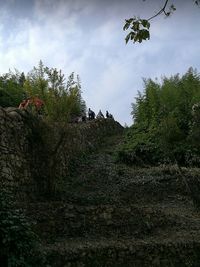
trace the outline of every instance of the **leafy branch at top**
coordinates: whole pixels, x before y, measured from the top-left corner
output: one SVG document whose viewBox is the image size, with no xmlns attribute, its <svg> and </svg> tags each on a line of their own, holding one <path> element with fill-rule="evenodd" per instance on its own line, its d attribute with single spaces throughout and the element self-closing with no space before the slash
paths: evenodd
<svg viewBox="0 0 200 267">
<path fill-rule="evenodd" d="M 125 39 L 127 44 L 129 40 L 130 40 L 134 42 L 139 42 L 140 44 L 143 40 L 150 39 L 150 34 L 149 32 L 150 24 L 148 20 L 138 18 L 134 17 L 134 18 L 127 19 L 123 29 L 126 30 L 130 29 L 131 30 L 128 34 Z"/>
<path fill-rule="evenodd" d="M 162 14 L 166 15 L 165 16 L 165 17 L 169 17 L 176 9 L 176 8 L 172 3 L 168 8 L 168 4 L 169 0 L 165 0 L 163 7 L 154 15 L 147 19 L 141 19 L 140 17 L 136 17 L 130 18 L 125 20 L 125 24 L 124 25 L 123 30 L 130 30 L 125 39 L 126 43 L 126 45 L 129 41 L 133 41 L 133 43 L 139 42 L 140 43 L 145 40 L 149 40 L 150 38 L 150 23 L 149 21 Z M 199 5 L 200 4 L 200 0 L 196 0 L 193 2 L 197 5 Z"/>
</svg>

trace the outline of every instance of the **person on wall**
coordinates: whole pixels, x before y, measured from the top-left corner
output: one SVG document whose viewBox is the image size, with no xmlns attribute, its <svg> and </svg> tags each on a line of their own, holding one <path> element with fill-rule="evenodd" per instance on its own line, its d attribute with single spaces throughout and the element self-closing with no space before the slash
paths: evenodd
<svg viewBox="0 0 200 267">
<path fill-rule="evenodd" d="M 89 108 L 88 113 L 89 120 L 94 120 L 95 118 L 95 112 L 93 111 Z"/>
<path fill-rule="evenodd" d="M 97 119 L 103 119 L 104 117 L 103 113 L 101 111 L 100 109 L 97 115 Z"/>
<path fill-rule="evenodd" d="M 106 112 L 106 118 L 109 118 L 114 119 L 113 115 L 111 114 L 107 111 Z"/>
</svg>

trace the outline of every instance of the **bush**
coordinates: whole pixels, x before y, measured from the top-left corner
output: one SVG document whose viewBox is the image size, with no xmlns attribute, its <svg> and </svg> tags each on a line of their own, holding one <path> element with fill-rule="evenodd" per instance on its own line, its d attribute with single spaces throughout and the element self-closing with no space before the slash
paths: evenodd
<svg viewBox="0 0 200 267">
<path fill-rule="evenodd" d="M 60 121 L 61 122 L 73 121 L 74 118 L 85 115 L 86 111 L 86 106 L 85 102 L 82 97 L 81 93 L 81 84 L 80 80 L 79 75 L 75 76 L 73 72 L 69 77 L 67 81 L 61 70 L 57 70 L 56 68 L 51 68 L 45 67 L 41 60 L 37 67 L 33 67 L 33 69 L 25 76 L 23 72 L 21 73 L 18 71 L 6 73 L 0 76 L 0 106 L 5 107 L 13 106 L 14 107 L 18 107 L 22 100 L 29 97 L 32 99 L 38 98 L 42 100 L 44 104 L 40 112 L 48 121 L 56 122 Z M 35 111 L 35 107 L 33 104 L 29 104 L 30 111 Z"/>
<path fill-rule="evenodd" d="M 200 76 L 196 71 L 190 68 L 186 74 L 181 77 L 178 74 L 169 78 L 163 77 L 160 83 L 150 79 L 144 80 L 144 89 L 143 93 L 139 92 L 136 98 L 136 103 L 132 104 L 133 109 L 132 113 L 134 121 L 134 125 L 129 130 L 125 138 L 124 143 L 118 151 L 118 160 L 130 164 L 146 164 L 175 163 L 182 165 L 186 165 L 199 166 L 200 160 L 200 140 L 199 136 L 200 130 Z"/>
<path fill-rule="evenodd" d="M 127 132 L 125 138 L 124 143 L 122 144 L 117 152 L 117 161 L 120 161 L 130 165 L 134 164 L 135 165 L 157 164 L 161 162 L 160 161 L 163 155 L 163 153 L 160 149 L 158 143 L 157 137 L 157 133 L 155 129 L 148 131 L 142 128 L 137 128 L 137 126 L 132 126 Z"/>
<path fill-rule="evenodd" d="M 31 225 L 26 218 L 21 210 L 15 208 L 13 197 L 10 191 L 2 190 L 0 193 L 0 258 L 1 266 L 15 267 L 19 266 L 20 267 L 43 266 L 44 258 L 39 250 L 40 245 L 39 240 L 36 234 L 31 230 Z"/>
</svg>

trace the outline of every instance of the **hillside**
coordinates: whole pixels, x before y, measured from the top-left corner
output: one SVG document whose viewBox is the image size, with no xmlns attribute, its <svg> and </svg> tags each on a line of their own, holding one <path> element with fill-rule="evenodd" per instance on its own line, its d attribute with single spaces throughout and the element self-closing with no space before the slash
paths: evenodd
<svg viewBox="0 0 200 267">
<path fill-rule="evenodd" d="M 115 145 L 111 143 L 103 149 L 89 156 L 86 161 L 82 162 L 74 175 L 67 180 L 66 187 L 66 193 L 61 200 L 30 203 L 27 207 L 27 214 L 33 219 L 37 221 L 36 230 L 42 238 L 51 266 L 198 266 L 200 262 L 200 218 L 199 213 L 194 207 L 175 169 L 160 168 L 142 169 L 129 168 L 113 162 L 112 152 Z"/>
<path fill-rule="evenodd" d="M 84 148 L 77 153 L 77 148 L 73 151 L 80 155 L 71 158 L 65 176 L 60 180 L 54 193 L 50 196 L 41 191 L 37 192 L 37 188 L 35 180 L 39 176 L 33 176 L 41 170 L 39 169 L 29 173 L 30 180 L 23 181 L 23 188 L 19 188 L 20 182 L 13 176 L 17 200 L 17 206 L 22 207 L 30 220 L 35 222 L 33 229 L 41 238 L 42 248 L 46 254 L 46 266 L 58 267 L 71 266 L 83 266 L 87 267 L 94 266 L 121 266 L 200 266 L 200 216 L 199 211 L 194 205 L 183 183 L 176 166 L 164 166 L 148 168 L 139 168 L 115 162 L 115 152 L 119 144 L 123 139 L 123 129 L 118 123 L 111 120 L 106 120 L 102 122 L 92 122 L 85 125 L 76 125 L 75 128 L 92 128 L 93 136 Z M 199 169 L 182 169 L 190 184 L 195 184 L 194 180 L 199 178 Z M 37 142 L 41 144 L 41 140 L 34 139 L 34 149 L 31 155 L 35 155 L 34 151 L 38 151 Z M 24 139 L 28 148 L 26 153 L 30 152 L 30 140 Z M 17 167 L 7 160 L 7 171 L 9 163 L 13 171 Z M 38 159 L 34 159 L 34 168 L 38 167 Z M 85 137 L 81 141 L 83 145 L 87 139 L 88 129 Z M 27 126 L 30 132 L 35 126 Z M 35 185 L 31 193 L 30 187 L 33 183 Z M 6 121 L 9 112 L 3 115 Z M 24 125 L 24 120 L 19 118 L 20 123 Z M 5 181 L 5 174 L 0 178 Z M 7 129 L 7 139 L 10 133 Z M 10 123 L 5 126 L 9 129 Z M 6 143 L 4 134 L 4 145 Z M 43 158 L 43 154 L 38 154 Z"/>
</svg>

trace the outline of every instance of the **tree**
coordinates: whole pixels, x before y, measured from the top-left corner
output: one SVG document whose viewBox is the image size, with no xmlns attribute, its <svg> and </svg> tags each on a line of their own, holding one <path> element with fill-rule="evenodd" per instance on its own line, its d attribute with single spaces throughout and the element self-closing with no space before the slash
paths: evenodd
<svg viewBox="0 0 200 267">
<path fill-rule="evenodd" d="M 44 66 L 43 62 L 40 59 L 38 66 L 34 66 L 32 70 L 25 76 L 24 72 L 20 73 L 19 71 L 15 69 L 15 72 L 10 71 L 6 74 L 0 75 L 0 106 L 5 107 L 13 106 L 17 108 L 24 98 L 28 97 L 33 98 L 37 97 L 41 99 L 44 103 L 43 110 L 43 114 L 45 114 L 45 119 L 52 121 L 63 121 L 67 122 L 72 120 L 80 116 L 85 115 L 86 110 L 86 106 L 85 102 L 82 97 L 81 93 L 81 84 L 79 76 L 75 76 L 73 71 L 67 80 L 62 72 L 62 71 L 55 68 L 51 68 Z M 35 111 L 34 105 L 29 105 L 30 110 Z"/>
<path fill-rule="evenodd" d="M 135 102 L 132 106 L 132 114 L 134 122 L 133 126 L 130 128 L 125 145 L 122 149 L 121 154 L 125 155 L 126 160 L 130 163 L 137 164 L 138 160 L 144 163 L 156 164 L 168 162 L 175 163 L 180 163 L 180 165 L 198 165 L 196 160 L 198 157 L 200 163 L 199 138 L 199 122 L 200 114 L 199 110 L 200 96 L 200 74 L 191 68 L 181 77 L 177 74 L 168 78 L 167 77 L 163 77 L 160 82 L 149 79 L 144 79 L 144 88 L 143 92 L 139 92 Z"/>
<path fill-rule="evenodd" d="M 61 70 L 54 68 L 45 67 L 41 60 L 36 68 L 35 66 L 28 74 L 24 86 L 27 95 L 31 97 L 36 95 L 42 99 L 45 103 L 44 108 L 45 113 L 48 120 L 55 121 L 72 121 L 74 117 L 78 117 L 82 115 L 86 109 L 85 103 L 81 95 L 81 87 L 79 75 L 75 76 L 73 71 L 69 76 L 67 80 Z"/>
<path fill-rule="evenodd" d="M 24 96 L 24 90 L 23 86 L 24 80 L 24 74 L 15 69 L 15 70 L 13 73 L 10 69 L 9 72 L 0 76 L 0 106 L 4 107 L 13 106 L 18 106 L 19 104 L 22 100 Z"/>
<path fill-rule="evenodd" d="M 129 32 L 126 37 L 125 40 L 127 44 L 130 40 L 131 41 L 134 43 L 138 42 L 140 43 L 145 40 L 149 40 L 150 38 L 150 21 L 155 18 L 163 14 L 164 14 L 165 17 L 169 17 L 176 9 L 175 5 L 173 4 L 172 3 L 169 7 L 169 0 L 165 0 L 163 6 L 156 14 L 152 16 L 147 19 L 142 19 L 139 17 L 134 16 L 134 17 L 127 19 L 125 19 L 125 23 L 123 29 L 124 30 L 128 30 Z M 200 0 L 197 0 L 193 1 L 196 5 L 199 5 L 200 4 Z M 144 1 L 146 0 L 142 0 Z"/>
</svg>

